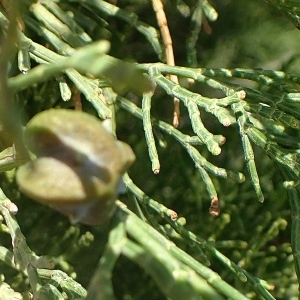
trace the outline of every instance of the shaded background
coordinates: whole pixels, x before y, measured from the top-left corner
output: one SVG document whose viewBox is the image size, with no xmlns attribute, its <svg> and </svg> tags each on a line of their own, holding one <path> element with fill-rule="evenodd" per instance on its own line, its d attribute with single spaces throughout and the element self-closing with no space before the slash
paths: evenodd
<svg viewBox="0 0 300 300">
<path fill-rule="evenodd" d="M 252 274 L 274 284 L 275 289 L 272 293 L 276 299 L 298 299 L 298 288 L 290 244 L 290 210 L 280 174 L 275 164 L 261 151 L 254 146 L 258 171 L 266 202 L 259 204 L 249 179 L 237 127 L 225 128 L 209 115 L 202 113 L 203 122 L 212 133 L 225 135 L 227 141 L 218 157 L 211 156 L 205 147 L 200 147 L 202 155 L 217 166 L 243 172 L 247 179 L 243 184 L 212 177 L 218 192 L 221 204 L 221 216 L 215 219 L 208 214 L 210 200 L 199 173 L 183 148 L 172 138 L 164 135 L 165 143 L 163 148 L 157 144 L 161 167 L 159 176 L 152 173 L 141 121 L 118 108 L 117 113 L 117 136 L 132 146 L 137 158 L 129 173 L 134 181 L 146 194 L 174 210 L 187 221 L 187 228 L 208 241 L 216 241 L 216 246 L 222 253 Z M 280 13 L 263 0 L 216 0 L 211 2 L 220 16 L 215 22 L 204 21 L 197 45 L 198 67 L 231 68 L 260 68 L 299 72 L 300 62 L 298 50 L 300 46 L 300 32 Z M 76 280 L 86 287 L 101 256 L 107 239 L 109 224 L 100 228 L 93 228 L 83 225 L 71 226 L 66 218 L 46 207 L 27 199 L 19 193 L 14 181 L 14 171 L 1 175 L 1 185 L 6 194 L 15 201 L 19 208 L 17 219 L 31 249 L 39 255 L 46 254 L 57 258 L 57 267 L 74 276 Z M 117 19 L 101 16 L 107 25 L 85 28 L 94 39 L 108 39 L 111 43 L 110 54 L 119 58 L 142 63 L 159 61 L 147 41 L 134 29 Z M 120 258 L 113 275 L 115 293 L 118 299 L 165 299 L 152 280 L 136 265 L 125 258 Z M 56 79 L 26 90 L 18 95 L 24 107 L 25 120 L 30 118 L 39 111 L 52 107 L 61 107 L 66 105 L 61 101 Z M 176 8 L 176 1 L 168 1 L 165 5 L 177 65 L 187 66 L 187 56 L 186 43 L 189 36 L 190 26 L 189 12 L 185 11 L 186 17 Z M 138 14 L 139 19 L 157 28 L 156 19 L 150 1 L 117 1 L 120 7 Z M 152 115 L 171 124 L 173 106 L 171 97 L 158 90 L 152 102 Z M 222 278 L 251 298 L 257 299 L 250 286 L 240 281 L 213 258 L 211 268 L 220 274 Z M 23 277 L 0 262 L 0 271 L 15 290 L 23 291 L 28 283 Z M 189 89 L 209 97 L 216 97 L 220 95 L 203 84 L 195 84 Z M 180 131 L 188 134 L 192 133 L 187 112 L 182 108 Z M 196 258 L 201 259 L 193 248 L 180 240 L 176 240 L 177 244 Z M 10 237 L 0 232 L 1 245 L 10 246 Z M 95 114 L 93 107 L 83 99 L 83 110 Z M 130 196 L 121 194 L 120 198 L 131 207 Z M 27 34 L 39 42 L 39 37 L 29 30 Z M 141 99 L 126 95 L 140 105 Z M 82 9 L 73 4 L 73 10 Z M 194 1 L 185 1 L 192 6 Z M 232 240 L 237 241 L 231 244 L 227 242 Z"/>
</svg>

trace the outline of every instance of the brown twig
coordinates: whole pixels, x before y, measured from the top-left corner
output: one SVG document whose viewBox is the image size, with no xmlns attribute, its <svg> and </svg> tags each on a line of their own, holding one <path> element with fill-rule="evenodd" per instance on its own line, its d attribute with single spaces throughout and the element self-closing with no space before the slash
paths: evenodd
<svg viewBox="0 0 300 300">
<path fill-rule="evenodd" d="M 152 0 L 152 2 L 153 8 L 156 14 L 157 21 L 159 26 L 163 41 L 165 48 L 166 56 L 166 60 L 168 65 L 175 66 L 175 63 L 173 50 L 172 41 L 166 17 L 164 10 L 164 8 L 161 0 Z M 173 125 L 176 129 L 177 128 L 179 124 L 180 108 L 179 103 L 179 99 L 175 98 L 174 99 L 174 106 Z M 178 78 L 176 75 L 170 75 L 169 78 L 173 81 L 178 84 L 179 83 Z"/>
<path fill-rule="evenodd" d="M 80 92 L 77 87 L 74 87 L 72 91 L 72 98 L 71 98 L 73 102 L 75 110 L 83 111 L 82 110 L 82 105 Z"/>
</svg>

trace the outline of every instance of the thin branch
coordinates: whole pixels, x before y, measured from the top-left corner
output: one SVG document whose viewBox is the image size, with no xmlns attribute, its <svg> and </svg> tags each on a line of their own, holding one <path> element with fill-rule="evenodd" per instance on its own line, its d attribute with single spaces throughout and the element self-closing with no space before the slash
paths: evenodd
<svg viewBox="0 0 300 300">
<path fill-rule="evenodd" d="M 175 66 L 175 62 L 172 43 L 172 40 L 168 26 L 167 19 L 164 10 L 163 4 L 161 0 L 152 0 L 153 9 L 154 9 L 162 37 L 164 43 L 166 56 L 166 60 L 168 65 Z M 180 109 L 180 102 L 178 98 L 174 97 L 174 106 L 173 125 L 176 129 L 179 125 Z M 177 84 L 179 83 L 178 78 L 176 75 L 171 74 L 170 76 L 169 74 L 170 80 L 171 80 Z"/>
</svg>

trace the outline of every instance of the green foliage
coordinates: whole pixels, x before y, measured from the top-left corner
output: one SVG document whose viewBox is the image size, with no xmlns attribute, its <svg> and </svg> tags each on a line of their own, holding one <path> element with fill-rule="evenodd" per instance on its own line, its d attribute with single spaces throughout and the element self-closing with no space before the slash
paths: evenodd
<svg viewBox="0 0 300 300">
<path fill-rule="evenodd" d="M 1 31 L 0 75 L 1 169 L 0 211 L 1 215 L 0 254 L 0 299 L 86 299 L 298 299 L 300 271 L 299 183 L 300 178 L 299 151 L 300 109 L 298 35 L 300 5 L 295 1 L 223 1 L 189 0 L 165 1 L 164 6 L 172 39 L 176 65 L 172 66 L 166 63 L 165 49 L 151 1 L 51 0 L 35 1 L 1 1 L 0 23 Z M 68 117 L 59 119 L 72 127 L 71 133 L 55 126 L 55 138 L 48 132 L 52 125 L 47 120 L 32 129 L 30 120 L 43 111 L 47 117 L 51 108 L 57 117 L 63 109 L 83 111 L 102 120 L 108 120 L 117 137 L 132 147 L 137 159 L 123 178 L 127 191 L 114 200 L 115 212 L 109 221 L 98 227 L 70 223 L 67 218 L 47 206 L 34 202 L 21 192 L 16 182 L 16 174 L 34 162 L 54 156 L 65 159 L 65 143 L 73 142 L 72 153 L 79 163 L 86 159 L 86 143 L 83 138 L 90 130 L 89 122 L 80 117 L 74 121 Z M 181 112 L 179 128 L 172 126 L 174 98 L 179 99 Z M 125 159 L 129 155 L 111 135 L 112 146 L 99 154 L 120 152 Z M 125 169 L 123 160 L 111 172 L 115 182 L 109 196 L 115 195 L 116 180 Z M 39 136 L 37 158 L 27 150 L 35 152 L 28 141 L 28 133 Z M 105 144 L 104 135 L 91 134 L 95 146 Z M 102 195 L 91 193 L 85 201 L 103 201 Z M 53 179 L 58 168 L 45 174 Z M 50 195 L 50 191 L 39 196 L 41 202 Z M 172 80 L 169 75 L 178 75 L 179 84 Z M 87 176 L 95 176 L 92 169 Z"/>
</svg>

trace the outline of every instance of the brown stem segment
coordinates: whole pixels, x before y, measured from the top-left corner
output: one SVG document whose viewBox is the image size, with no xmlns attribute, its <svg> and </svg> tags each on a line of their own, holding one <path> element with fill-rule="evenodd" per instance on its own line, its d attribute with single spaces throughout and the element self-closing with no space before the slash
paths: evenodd
<svg viewBox="0 0 300 300">
<path fill-rule="evenodd" d="M 166 60 L 168 65 L 175 66 L 174 53 L 173 51 L 172 40 L 168 26 L 166 16 L 164 10 L 163 4 L 162 4 L 161 0 L 152 0 L 152 2 L 153 8 L 156 14 L 157 21 L 159 26 L 163 41 L 165 48 L 166 56 Z M 179 100 L 175 96 L 174 101 L 173 127 L 177 128 L 179 124 L 180 110 Z M 170 80 L 171 80 L 177 84 L 179 83 L 178 78 L 176 75 L 171 75 L 169 76 Z"/>
</svg>

